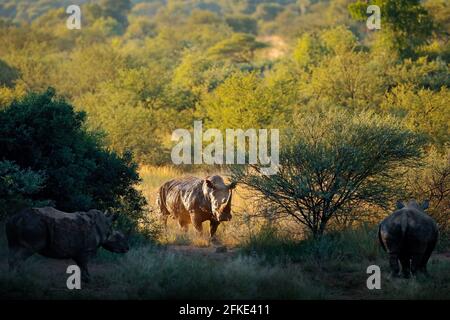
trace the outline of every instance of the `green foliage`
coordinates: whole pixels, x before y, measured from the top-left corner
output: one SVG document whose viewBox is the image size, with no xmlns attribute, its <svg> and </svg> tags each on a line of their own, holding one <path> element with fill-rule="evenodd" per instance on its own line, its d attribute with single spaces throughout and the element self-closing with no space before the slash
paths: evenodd
<svg viewBox="0 0 450 320">
<path fill-rule="evenodd" d="M 407 186 L 410 197 L 418 199 L 426 199 L 430 200 L 430 206 L 427 211 L 435 220 L 438 224 L 440 231 L 440 239 L 438 247 L 444 251 L 450 248 L 450 150 L 448 147 L 441 152 L 435 148 L 431 148 L 426 156 L 424 165 L 419 168 L 410 171 L 407 177 Z"/>
<path fill-rule="evenodd" d="M 105 16 L 114 18 L 117 21 L 124 27 L 128 25 L 127 15 L 131 8 L 131 0 L 101 0 L 99 5 L 103 8 L 103 13 Z"/>
<path fill-rule="evenodd" d="M 316 65 L 318 61 L 322 58 L 320 57 L 324 55 L 325 49 L 321 43 L 310 34 L 305 32 L 298 40 L 296 45 L 294 49 L 293 56 L 294 60 L 298 63 L 299 66 L 303 67 Z"/>
<path fill-rule="evenodd" d="M 145 203 L 144 198 L 134 189 L 134 185 L 139 181 L 136 164 L 132 162 L 131 156 L 127 154 L 120 156 L 105 149 L 101 146 L 99 136 L 84 129 L 85 114 L 81 112 L 75 112 L 72 106 L 63 100 L 55 97 L 54 91 L 50 89 L 41 94 L 30 94 L 21 100 L 15 102 L 0 112 L 0 153 L 2 161 L 12 161 L 23 170 L 30 170 L 45 176 L 45 184 L 38 188 L 42 182 L 38 177 L 24 171 L 18 171 L 17 174 L 23 174 L 34 186 L 32 199 L 39 200 L 51 200 L 57 208 L 67 211 L 86 210 L 93 208 L 102 209 L 111 208 L 120 212 L 133 221 L 141 214 Z"/>
<path fill-rule="evenodd" d="M 246 16 L 230 16 L 226 18 L 226 23 L 232 28 L 234 32 L 252 34 L 257 34 L 258 29 L 257 20 L 253 18 Z"/>
<path fill-rule="evenodd" d="M 301 114 L 293 120 L 293 130 L 286 130 L 281 144 L 279 173 L 267 176 L 251 174 L 252 171 L 260 172 L 261 165 L 231 166 L 233 179 L 257 191 L 262 200 L 276 207 L 273 213 L 275 217 L 290 216 L 295 221 L 306 227 L 315 237 L 323 234 L 328 223 L 340 212 L 351 212 L 352 208 L 368 204 L 384 207 L 401 192 L 399 168 L 417 165 L 416 161 L 421 157 L 424 141 L 420 136 L 409 130 L 392 118 L 378 116 L 370 112 L 365 112 L 354 114 L 336 109 L 309 115 Z"/>
<path fill-rule="evenodd" d="M 425 134 L 432 140 L 434 144 L 441 147 L 450 143 L 449 139 L 450 135 L 450 114 L 449 110 L 450 94 L 449 89 L 444 87 L 439 91 L 436 92 L 428 89 L 415 89 L 411 86 L 399 85 L 386 95 L 381 107 L 399 116 L 402 122 L 412 129 Z"/>
<path fill-rule="evenodd" d="M 369 4 L 379 5 L 381 12 L 381 30 L 387 36 L 386 40 L 393 44 L 403 56 L 410 56 L 414 55 L 415 48 L 420 45 L 425 43 L 430 37 L 434 29 L 433 22 L 427 11 L 422 5 L 420 0 L 375 0 L 368 3 L 357 0 L 357 2 L 349 5 L 349 10 L 352 17 L 358 20 L 367 20 L 366 10 Z"/>
<path fill-rule="evenodd" d="M 13 86 L 15 81 L 18 77 L 18 70 L 7 65 L 4 61 L 0 60 L 0 87 L 2 86 L 11 87 Z"/>
<path fill-rule="evenodd" d="M 230 59 L 234 62 L 241 63 L 249 62 L 253 59 L 254 53 L 257 49 L 260 49 L 266 47 L 263 43 L 256 41 L 254 36 L 248 34 L 238 33 L 233 35 L 230 39 L 224 40 L 218 43 L 212 47 L 208 50 L 209 55 L 218 59 Z"/>
<path fill-rule="evenodd" d="M 139 17 L 134 19 L 130 22 L 125 35 L 127 38 L 134 39 L 142 39 L 148 36 L 154 36 L 157 34 L 156 30 L 156 26 L 154 23 L 143 17 Z"/>
<path fill-rule="evenodd" d="M 375 33 L 361 32 L 361 25 L 349 21 L 347 14 L 348 1 L 254 1 L 230 2 L 190 1 L 114 2 L 82 3 L 83 33 L 65 29 L 64 0 L 58 6 L 46 2 L 40 8 L 29 0 L 20 6 L 12 0 L 1 5 L 0 14 L 23 24 L 4 22 L 0 28 L 1 83 L 0 104 L 4 108 L 30 91 L 54 87 L 79 111 L 86 111 L 86 125 L 90 130 L 106 132 L 103 140 L 110 149 L 121 154 L 130 151 L 140 164 L 169 164 L 170 134 L 176 128 L 190 127 L 194 118 L 203 117 L 209 127 L 224 128 L 283 128 L 295 125 L 291 118 L 298 112 L 317 113 L 317 107 L 325 109 L 337 106 L 354 111 L 371 110 L 383 116 L 393 115 L 411 130 L 428 136 L 430 144 L 442 149 L 448 143 L 448 65 L 446 61 L 446 35 L 431 27 L 431 19 L 445 29 L 448 25 L 445 15 L 448 6 L 443 2 L 409 2 L 397 0 L 374 1 L 382 7 L 382 31 Z M 366 19 L 365 2 L 349 6 L 352 14 L 359 19 Z M 390 49 L 391 45 L 404 56 L 415 56 L 404 60 Z"/>
<path fill-rule="evenodd" d="M 349 29 L 344 26 L 339 26 L 332 29 L 326 30 L 321 34 L 321 38 L 326 48 L 334 54 L 338 55 L 343 54 L 350 51 L 353 51 L 357 44 L 357 41 L 355 36 Z"/>
<path fill-rule="evenodd" d="M 263 79 L 258 74 L 254 73 L 237 72 L 231 76 L 220 85 L 212 92 L 204 97 L 202 102 L 201 109 L 209 121 L 208 125 L 214 128 L 218 128 L 224 130 L 227 128 L 264 128 L 271 125 L 272 121 L 278 117 L 282 113 L 284 105 L 278 105 L 282 98 L 282 92 L 279 91 L 277 95 L 273 94 L 277 91 L 270 84 L 266 84 Z M 245 123 L 241 122 L 245 118 Z"/>
<path fill-rule="evenodd" d="M 353 110 L 370 110 L 404 116 L 406 104 L 435 103 L 439 106 L 425 125 L 420 111 L 408 112 L 407 123 L 419 122 L 418 131 L 428 134 L 435 145 L 445 144 L 445 117 L 438 117 L 444 110 L 448 80 L 448 36 L 437 28 L 428 30 L 430 18 L 445 31 L 449 24 L 445 18 L 448 7 L 444 1 L 421 3 L 396 0 L 381 0 L 383 24 L 381 32 L 364 32 L 361 24 L 349 20 L 347 7 L 351 0 L 323 1 L 207 1 L 203 0 L 135 2 L 131 1 L 102 1 L 82 4 L 82 31 L 66 29 L 64 7 L 72 3 L 63 0 L 53 2 L 8 0 L 0 5 L 0 16 L 7 18 L 0 26 L 0 105 L 5 106 L 30 91 L 41 91 L 52 86 L 80 111 L 87 111 L 87 124 L 90 129 L 101 130 L 106 133 L 105 141 L 109 148 L 120 153 L 130 150 L 138 162 L 148 164 L 169 163 L 170 135 L 175 128 L 190 127 L 194 118 L 200 116 L 215 127 L 240 126 L 249 119 L 249 126 L 286 127 L 293 113 L 299 110 L 312 110 L 316 107 L 340 106 Z M 362 13 L 359 18 L 366 18 L 366 4 L 350 5 L 352 13 Z M 243 81 L 245 71 L 255 72 L 255 79 Z M 413 59 L 401 60 L 405 56 L 413 56 Z M 422 89 L 433 90 L 425 95 Z M 242 102 L 239 95 L 247 97 Z"/>
<path fill-rule="evenodd" d="M 263 3 L 259 5 L 258 5 L 255 13 L 256 17 L 265 21 L 270 21 L 275 19 L 279 13 L 283 11 L 283 6 L 279 4 L 275 3 Z"/>
<path fill-rule="evenodd" d="M 45 176 L 40 172 L 35 172 L 29 169 L 22 169 L 13 162 L 9 161 L 0 161 L 0 221 L 4 219 L 9 214 L 25 206 L 33 205 L 32 196 L 42 189 L 45 181 Z"/>
<path fill-rule="evenodd" d="M 411 86 L 411 88 L 421 88 L 430 89 L 434 91 L 438 91 L 443 87 L 450 87 L 450 80 L 448 76 L 449 72 L 449 65 L 440 59 L 430 61 L 425 57 L 421 57 L 416 60 L 406 59 L 401 63 L 393 65 L 388 69 L 387 74 L 392 85 L 402 84 Z"/>
<path fill-rule="evenodd" d="M 379 65 L 377 65 L 377 61 L 373 61 L 368 53 L 350 51 L 337 56 L 331 55 L 323 59 L 319 65 L 312 70 L 310 84 L 305 85 L 301 91 L 313 100 L 317 101 L 319 105 L 336 105 L 358 110 L 370 108 L 375 111 L 381 100 L 386 89 L 386 83 Z"/>
<path fill-rule="evenodd" d="M 448 221 L 449 71 L 449 2 L 444 0 L 377 0 L 371 1 L 329 0 L 220 0 L 82 1 L 82 30 L 67 30 L 65 8 L 73 2 L 66 0 L 5 0 L 0 2 L 0 216 L 11 213 L 23 206 L 50 204 L 66 210 L 81 210 L 93 207 L 120 213 L 119 224 L 124 228 L 140 229 L 132 238 L 132 244 L 139 247 L 123 258 L 104 254 L 99 259 L 116 263 L 98 278 L 94 287 L 107 287 L 112 297 L 172 297 L 175 291 L 178 297 L 234 297 L 238 298 L 323 297 L 322 286 L 331 292 L 330 298 L 341 297 L 343 290 L 354 285 L 358 298 L 365 297 L 441 297 L 448 279 L 448 264 L 435 258 L 429 268 L 439 274 L 434 281 L 402 283 L 383 278 L 383 292 L 357 291 L 366 280 L 362 266 L 375 263 L 387 269 L 387 256 L 379 254 L 373 227 L 343 230 L 342 226 L 361 221 L 376 222 L 397 197 L 431 198 L 430 214 L 438 221 L 441 232 L 440 250 L 448 250 Z M 170 164 L 171 132 L 177 128 L 191 128 L 193 119 L 203 119 L 208 128 L 279 128 L 283 134 L 281 173 L 273 177 L 245 176 L 242 181 L 259 188 L 277 217 L 290 212 L 313 226 L 317 233 L 328 230 L 320 239 L 308 239 L 300 243 L 285 236 L 284 230 L 267 227 L 244 243 L 244 252 L 265 257 L 247 257 L 215 262 L 162 252 L 146 246 L 143 237 L 156 239 L 161 229 L 152 216 L 143 214 L 145 200 L 133 186 L 139 182 L 136 164 Z M 0 276 L 2 295 L 38 297 L 47 284 L 37 282 L 34 276 L 22 279 Z M 382 30 L 368 32 L 364 23 L 368 4 L 381 5 Z M 46 290 L 58 297 L 66 295 L 52 289 L 66 281 L 60 278 Z M 67 100 L 55 98 L 54 93 L 29 94 L 52 87 Z M 97 291 L 86 289 L 75 297 L 98 297 Z M 416 159 L 425 152 L 423 167 Z M 422 136 L 429 138 L 424 149 Z M 187 271 L 195 277 L 184 277 Z"/>
</svg>

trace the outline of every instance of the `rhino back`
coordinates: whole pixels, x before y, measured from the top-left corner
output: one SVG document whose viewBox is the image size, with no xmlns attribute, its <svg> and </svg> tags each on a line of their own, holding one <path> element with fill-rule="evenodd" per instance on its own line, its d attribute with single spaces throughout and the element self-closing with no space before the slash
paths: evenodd
<svg viewBox="0 0 450 320">
<path fill-rule="evenodd" d="M 29 249 L 35 252 L 39 251 L 46 246 L 48 238 L 47 237 L 47 230 L 45 222 L 39 215 L 36 215 L 33 209 L 29 208 L 23 210 L 7 219 L 5 226 L 9 249 L 12 249 L 21 247 Z"/>
<path fill-rule="evenodd" d="M 427 243 L 433 241 L 437 239 L 438 228 L 435 222 L 431 217 L 426 214 L 419 211 L 419 210 L 411 209 L 407 210 L 408 220 L 408 233 L 407 235 L 410 240 L 418 242 L 422 242 Z"/>
<path fill-rule="evenodd" d="M 174 179 L 167 182 L 160 188 L 161 199 L 170 213 L 175 214 L 181 209 L 188 211 L 191 210 L 208 210 L 210 207 L 204 196 L 202 188 L 203 180 L 195 177 L 185 177 L 187 178 Z"/>
<path fill-rule="evenodd" d="M 55 258 L 70 258 L 82 255 L 95 253 L 99 244 L 98 238 L 96 234 L 95 222 L 86 213 L 82 212 L 67 213 L 59 211 L 53 208 L 33 208 L 33 213 L 45 227 L 46 235 L 46 246 L 38 252 L 45 256 Z"/>
<path fill-rule="evenodd" d="M 404 208 L 394 212 L 394 213 L 382 221 L 379 232 L 380 240 L 387 250 L 393 252 L 402 250 L 407 247 L 412 250 L 413 249 L 421 250 L 429 244 L 437 239 L 437 227 L 433 219 L 418 210 L 408 208 Z"/>
</svg>

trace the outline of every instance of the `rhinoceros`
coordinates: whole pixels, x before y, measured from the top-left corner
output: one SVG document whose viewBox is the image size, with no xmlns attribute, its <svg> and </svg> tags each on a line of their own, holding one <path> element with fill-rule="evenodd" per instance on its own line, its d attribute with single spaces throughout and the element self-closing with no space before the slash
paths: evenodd
<svg viewBox="0 0 450 320">
<path fill-rule="evenodd" d="M 183 230 L 187 231 L 189 223 L 192 223 L 198 232 L 202 234 L 202 222 L 210 220 L 210 236 L 211 240 L 215 241 L 215 234 L 219 225 L 223 221 L 228 221 L 232 219 L 231 210 L 232 191 L 235 187 L 237 183 L 225 184 L 222 176 L 214 175 L 202 179 L 194 177 L 188 177 L 170 180 L 165 183 L 159 188 L 157 202 L 164 225 L 167 225 L 167 218 L 171 216 L 176 219 Z"/>
<path fill-rule="evenodd" d="M 12 271 L 22 262 L 35 253 L 51 258 L 62 259 L 73 259 L 80 268 L 83 281 L 89 282 L 89 274 L 87 265 L 90 258 L 94 256 L 100 246 L 110 251 L 123 254 L 129 250 L 127 239 L 121 232 L 112 230 L 112 223 L 116 217 L 97 210 L 92 210 L 85 212 L 78 212 L 66 213 L 51 207 L 27 208 L 8 218 L 6 222 L 6 232 L 9 250 L 9 266 Z"/>
<path fill-rule="evenodd" d="M 401 201 L 397 202 L 397 210 L 380 223 L 378 232 L 380 244 L 389 255 L 389 262 L 392 276 L 397 277 L 400 270 L 398 262 L 399 260 L 402 267 L 402 273 L 405 278 L 409 277 L 412 272 L 413 276 L 419 272 L 427 274 L 427 263 L 436 244 L 438 239 L 438 228 L 436 223 L 425 211 L 430 203 L 426 201 L 420 205 L 414 200 L 410 200 L 405 206 Z"/>
</svg>

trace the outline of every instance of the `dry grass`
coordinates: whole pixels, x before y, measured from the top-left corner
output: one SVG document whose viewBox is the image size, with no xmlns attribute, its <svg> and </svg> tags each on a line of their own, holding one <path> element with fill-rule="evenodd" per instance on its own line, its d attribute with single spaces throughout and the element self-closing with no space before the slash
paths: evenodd
<svg viewBox="0 0 450 320">
<path fill-rule="evenodd" d="M 232 247 L 236 246 L 249 236 L 249 235 L 258 231 L 261 225 L 257 219 L 251 219 L 258 211 L 258 207 L 250 196 L 249 192 L 240 186 L 238 186 L 233 194 L 232 209 L 233 217 L 231 221 L 223 223 L 219 226 L 217 233 L 218 238 L 224 244 Z M 227 181 L 228 175 L 226 172 L 218 170 L 214 172 L 202 170 L 198 170 L 189 172 L 183 171 L 173 167 L 162 167 L 142 166 L 139 170 L 142 181 L 138 187 L 143 193 L 151 207 L 155 210 L 155 204 L 158 188 L 165 182 L 171 179 L 186 176 L 191 176 L 204 177 L 208 175 L 217 174 L 223 176 Z M 164 244 L 189 244 L 200 247 L 204 247 L 209 245 L 208 235 L 209 227 L 209 222 L 203 223 L 203 235 L 199 235 L 191 226 L 186 234 L 180 229 L 176 221 L 169 219 L 167 229 L 161 237 L 160 242 Z M 154 210 L 149 214 L 156 214 Z"/>
</svg>

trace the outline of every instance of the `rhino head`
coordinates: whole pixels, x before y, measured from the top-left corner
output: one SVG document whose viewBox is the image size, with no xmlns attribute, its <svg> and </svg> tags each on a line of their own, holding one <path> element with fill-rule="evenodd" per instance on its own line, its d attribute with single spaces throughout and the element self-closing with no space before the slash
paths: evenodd
<svg viewBox="0 0 450 320">
<path fill-rule="evenodd" d="M 421 203 L 422 204 L 417 203 L 417 201 L 413 199 L 406 204 L 406 205 L 400 200 L 397 201 L 396 205 L 396 209 L 399 210 L 405 207 L 408 207 L 417 209 L 421 211 L 425 211 L 429 206 L 429 200 L 426 200 Z"/>
<path fill-rule="evenodd" d="M 113 230 L 113 222 L 117 219 L 117 215 L 107 213 L 96 210 L 92 210 L 89 212 L 94 212 L 93 218 L 95 222 L 96 228 L 96 235 L 98 243 L 105 249 L 112 252 L 119 253 L 125 253 L 129 250 L 128 239 L 124 234 L 118 231 Z"/>
<path fill-rule="evenodd" d="M 117 231 L 113 231 L 111 235 L 102 243 L 102 247 L 107 250 L 112 252 L 119 253 L 125 253 L 129 251 L 128 239 L 127 238 L 122 232 Z"/>
<path fill-rule="evenodd" d="M 217 221 L 228 221 L 232 219 L 231 211 L 231 207 L 232 191 L 236 185 L 234 182 L 228 185 L 225 184 L 222 177 L 216 175 L 209 177 L 209 176 L 204 179 L 203 186 L 203 191 L 206 197 L 210 200 L 211 206 L 211 210 L 213 214 L 213 218 Z"/>
</svg>

